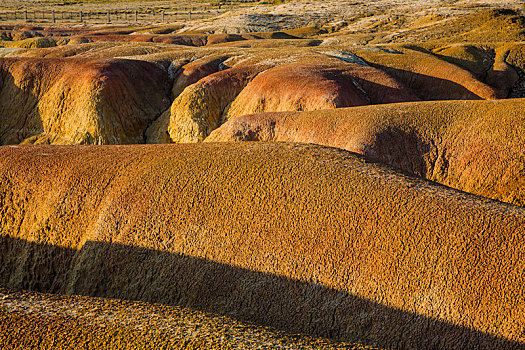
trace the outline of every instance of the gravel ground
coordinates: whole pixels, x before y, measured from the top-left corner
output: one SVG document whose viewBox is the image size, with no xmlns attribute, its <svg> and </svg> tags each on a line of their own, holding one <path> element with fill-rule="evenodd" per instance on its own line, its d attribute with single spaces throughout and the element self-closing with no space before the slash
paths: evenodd
<svg viewBox="0 0 525 350">
<path fill-rule="evenodd" d="M 340 343 L 299 335 L 292 335 L 271 329 L 242 323 L 222 316 L 216 316 L 185 308 L 156 304 L 79 296 L 68 296 L 0 289 L 0 349 L 73 349 L 77 348 L 92 349 L 102 348 L 107 349 L 175 349 L 179 348 L 190 349 L 206 348 L 215 349 L 276 349 L 373 349 L 358 344 Z"/>
<path fill-rule="evenodd" d="M 184 31 L 200 30 L 229 33 L 235 33 L 265 31 L 273 31 L 317 25 L 328 25 L 344 21 L 352 21 L 353 26 L 348 29 L 358 30 L 369 26 L 370 21 L 377 21 L 399 15 L 417 18 L 423 14 L 435 13 L 444 14 L 455 14 L 476 11 L 477 7 L 486 5 L 510 8 L 521 8 L 524 3 L 520 0 L 482 1 L 470 0 L 424 0 L 418 1 L 396 0 L 358 0 L 350 2 L 345 0 L 331 0 L 325 1 L 309 0 L 293 1 L 278 6 L 268 5 L 261 5 L 233 10 L 215 18 L 205 20 L 186 27 Z M 354 21 L 360 16 L 362 20 Z"/>
</svg>

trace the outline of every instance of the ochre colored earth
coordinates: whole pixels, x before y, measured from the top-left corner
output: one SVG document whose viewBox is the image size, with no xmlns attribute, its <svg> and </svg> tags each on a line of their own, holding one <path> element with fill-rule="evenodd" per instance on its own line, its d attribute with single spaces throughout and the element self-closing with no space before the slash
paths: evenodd
<svg viewBox="0 0 525 350">
<path fill-rule="evenodd" d="M 186 308 L 149 303 L 76 296 L 62 296 L 23 291 L 0 289 L 0 346 L 4 349 L 16 349 L 25 350 L 30 348 L 53 349 L 93 348 L 114 349 L 235 349 L 243 348 L 324 349 L 341 349 L 362 350 L 375 348 L 355 343 L 343 343 L 301 335 L 288 334 L 279 330 L 239 322 L 227 317 L 214 315 Z"/>
<path fill-rule="evenodd" d="M 0 13 L 0 348 L 241 348 L 525 349 L 525 207 L 525 8 L 520 0 L 396 1 L 298 0 L 218 3 L 176 1 L 35 1 L 5 0 Z M 99 23 L 87 14 L 83 23 L 59 16 L 40 20 L 33 14 L 42 11 L 127 11 L 125 16 L 113 16 L 115 23 Z M 160 24 L 161 11 L 179 11 Z M 140 21 L 127 20 L 136 8 L 141 11 Z"/>
<path fill-rule="evenodd" d="M 523 341 L 525 268 L 523 261 L 525 213 L 523 208 L 488 200 L 414 177 L 346 151 L 312 145 L 253 143 L 206 143 L 202 144 L 116 146 L 21 146 L 0 148 L 2 252 L 1 257 L 0 284 L 12 288 L 137 300 L 189 307 L 289 331 L 389 348 L 394 346 L 428 348 L 443 344 L 459 344 L 467 349 L 477 342 L 500 348 L 513 348 L 515 342 Z"/>
<path fill-rule="evenodd" d="M 520 99 L 493 101 L 449 101 L 406 103 L 334 109 L 314 112 L 294 112 L 266 113 L 247 115 L 232 119 L 217 129 L 207 138 L 207 142 L 252 141 L 278 141 L 311 143 L 346 149 L 394 166 L 411 173 L 445 185 L 482 196 L 522 206 L 525 206 L 525 137 L 525 100 Z"/>
</svg>

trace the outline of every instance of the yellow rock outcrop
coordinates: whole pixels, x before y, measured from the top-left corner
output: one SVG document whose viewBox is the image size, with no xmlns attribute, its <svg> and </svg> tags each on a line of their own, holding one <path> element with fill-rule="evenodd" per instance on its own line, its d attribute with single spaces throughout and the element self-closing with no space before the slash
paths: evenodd
<svg viewBox="0 0 525 350">
<path fill-rule="evenodd" d="M 170 82 L 167 72 L 156 64 L 143 61 L 116 59 L 103 60 L 65 59 L 3 58 L 0 62 L 0 71 L 2 87 L 0 94 L 0 144 L 30 143 L 77 144 L 100 144 L 143 143 L 145 130 L 148 124 L 157 118 L 169 105 L 169 96 Z"/>
<path fill-rule="evenodd" d="M 212 74 L 187 87 L 175 100 L 172 105 L 170 113 L 170 121 L 168 131 L 171 142 L 197 142 L 202 141 L 215 129 L 220 125 L 226 109 L 235 98 L 250 81 L 258 74 L 268 68 L 266 65 L 256 65 L 252 66 L 247 66 L 235 67 Z"/>
</svg>

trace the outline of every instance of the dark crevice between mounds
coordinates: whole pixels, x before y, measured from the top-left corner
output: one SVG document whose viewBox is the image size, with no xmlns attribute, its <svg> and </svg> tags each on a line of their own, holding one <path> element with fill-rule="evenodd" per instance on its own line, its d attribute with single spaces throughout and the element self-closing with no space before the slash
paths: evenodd
<svg viewBox="0 0 525 350">
<path fill-rule="evenodd" d="M 197 59 L 187 59 L 180 62 L 175 66 L 172 61 L 165 61 L 161 63 L 167 72 L 170 80 L 170 92 L 168 97 L 170 102 L 169 107 L 156 116 L 146 127 L 143 132 L 144 143 L 161 143 L 170 142 L 171 138 L 168 132 L 169 120 L 162 119 L 166 114 L 170 114 L 172 106 L 176 98 L 189 86 L 213 74 L 223 70 L 229 69 L 229 67 L 223 67 L 225 61 L 231 57 L 228 53 L 221 55 L 215 55 L 207 56 Z M 162 136 L 158 135 L 162 132 Z"/>
<path fill-rule="evenodd" d="M 410 71 L 387 66 L 366 60 L 358 56 L 362 60 L 364 64 L 382 71 L 388 74 L 409 89 L 422 101 L 449 100 L 479 100 L 483 98 L 463 86 L 453 81 Z M 405 48 L 434 56 L 437 55 L 415 45 L 404 45 Z"/>
<path fill-rule="evenodd" d="M 486 49 L 472 46 L 468 46 L 465 50 L 470 53 L 477 54 L 483 56 L 481 65 L 478 69 L 477 64 L 480 62 L 475 62 L 456 57 L 444 55 L 440 54 L 441 50 L 436 52 L 429 51 L 425 52 L 434 56 L 438 58 L 468 71 L 473 74 L 476 78 L 485 83 L 489 72 L 493 67 L 494 65 L 496 54 L 494 49 Z"/>
<path fill-rule="evenodd" d="M 166 95 L 166 98 L 169 102 L 168 106 L 165 110 L 160 112 L 146 124 L 142 131 L 142 139 L 144 144 L 148 144 L 148 138 L 147 133 L 149 128 L 167 111 L 171 109 L 171 105 L 176 97 L 173 97 L 171 92 L 173 88 L 174 83 L 176 79 L 175 78 L 178 72 L 180 72 L 184 65 L 192 62 L 188 59 L 187 61 L 177 67 L 174 66 L 172 61 L 162 61 L 156 63 L 165 71 L 167 78 L 169 82 L 169 88 Z"/>
<path fill-rule="evenodd" d="M 438 149 L 435 143 L 430 139 L 426 142 L 415 130 L 405 130 L 394 127 L 388 127 L 388 128 L 374 135 L 374 140 L 363 149 L 363 154 L 380 162 L 388 164 L 407 172 L 425 178 L 431 177 L 438 155 Z"/>
<path fill-rule="evenodd" d="M 511 89 L 510 94 L 509 92 L 508 98 L 524 98 L 525 96 L 525 71 L 522 69 L 516 66 L 508 64 L 516 71 L 516 72 L 518 76 L 518 80 Z"/>
<path fill-rule="evenodd" d="M 2 287 L 66 294 L 72 294 L 145 301 L 193 308 L 201 311 L 228 316 L 239 320 L 292 332 L 362 343 L 383 348 L 504 349 L 525 349 L 525 343 L 504 339 L 482 332 L 410 312 L 397 309 L 364 299 L 346 292 L 325 287 L 321 285 L 241 268 L 204 259 L 156 250 L 111 243 L 89 241 L 79 250 L 36 243 L 4 236 L 0 238 L 0 283 Z"/>
<path fill-rule="evenodd" d="M 509 93 L 508 98 L 525 98 L 525 71 L 520 67 L 516 65 L 509 61 L 508 57 L 511 52 L 507 52 L 505 56 L 503 61 L 516 72 L 518 78 L 515 84 L 511 88 Z"/>
</svg>

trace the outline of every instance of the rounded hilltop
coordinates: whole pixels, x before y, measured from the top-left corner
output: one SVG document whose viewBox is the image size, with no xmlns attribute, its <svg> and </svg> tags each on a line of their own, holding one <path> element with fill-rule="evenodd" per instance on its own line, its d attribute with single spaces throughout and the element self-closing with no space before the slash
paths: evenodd
<svg viewBox="0 0 525 350">
<path fill-rule="evenodd" d="M 140 349 L 152 348 L 525 349 L 525 263 L 525 137 L 525 8 L 520 0 L 371 0 L 220 1 L 6 0 L 0 9 L 0 348 L 87 348 Z"/>
</svg>

